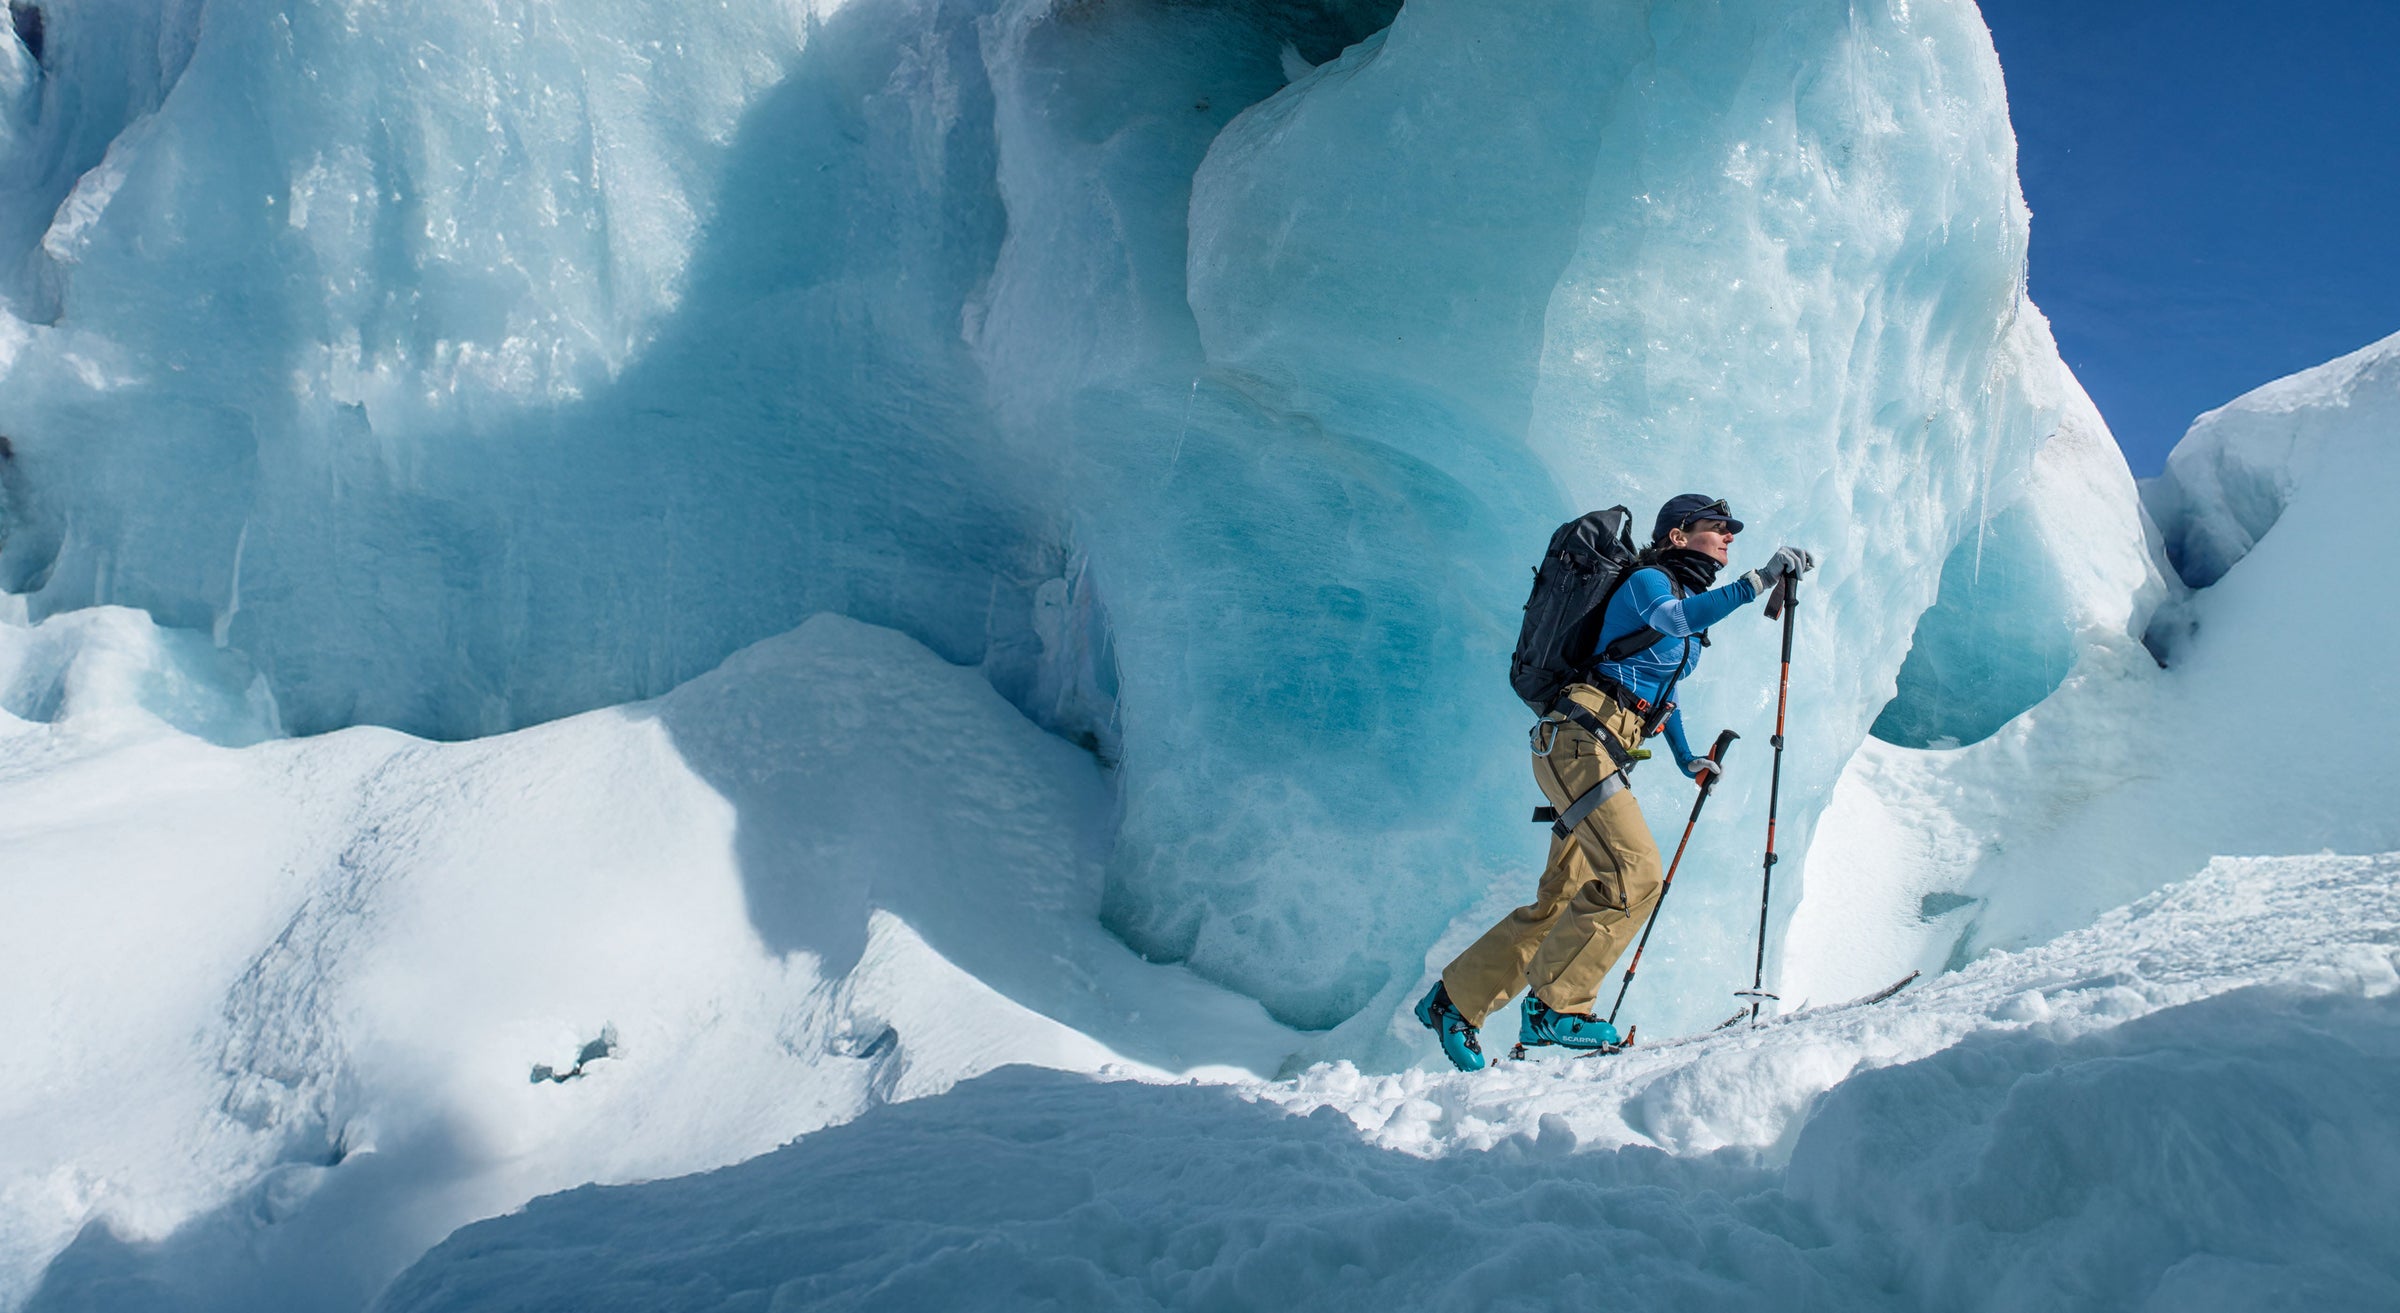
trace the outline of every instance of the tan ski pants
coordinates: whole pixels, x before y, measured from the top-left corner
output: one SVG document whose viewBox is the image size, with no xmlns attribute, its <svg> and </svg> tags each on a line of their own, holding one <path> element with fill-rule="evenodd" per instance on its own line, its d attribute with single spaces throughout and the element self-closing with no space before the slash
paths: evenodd
<svg viewBox="0 0 2400 1313">
<path fill-rule="evenodd" d="M 1606 974 L 1635 938 L 1656 905 L 1661 885 L 1660 853 L 1630 788 L 1619 791 L 1589 814 L 1568 839 L 1554 837 L 1535 901 L 1510 913 L 1454 959 L 1441 973 L 1451 1001 L 1463 1016 L 1477 1025 L 1528 987 L 1546 1005 L 1559 1012 L 1591 1013 Z M 1550 805 L 1562 810 L 1616 768 L 1603 745 L 1579 725 L 1560 723 L 1548 754 L 1533 756 L 1533 774 Z M 1629 749 L 1640 745 L 1641 719 L 1589 685 L 1571 685 L 1565 695 L 1595 715 Z"/>
</svg>

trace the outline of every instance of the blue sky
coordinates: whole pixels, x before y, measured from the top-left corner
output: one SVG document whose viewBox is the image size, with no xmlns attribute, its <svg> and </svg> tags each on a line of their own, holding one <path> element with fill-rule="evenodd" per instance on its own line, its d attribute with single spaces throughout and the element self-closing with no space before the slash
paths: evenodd
<svg viewBox="0 0 2400 1313">
<path fill-rule="evenodd" d="M 2052 321 L 2063 352 L 2107 418 L 2137 475 L 2154 475 L 2192 417 L 2258 385 L 2400 331 L 2400 0 L 1982 0 L 2007 80 L 2025 193 L 2033 211 L 2030 292 Z"/>
</svg>

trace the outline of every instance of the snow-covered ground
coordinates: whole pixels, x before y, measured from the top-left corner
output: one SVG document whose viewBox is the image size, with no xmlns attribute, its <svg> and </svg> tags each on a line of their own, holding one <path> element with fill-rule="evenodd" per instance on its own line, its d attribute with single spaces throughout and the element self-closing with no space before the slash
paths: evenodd
<svg viewBox="0 0 2400 1313">
<path fill-rule="evenodd" d="M 260 737 L 238 661 L 131 612 L 102 607 L 0 632 L 0 1054 L 0 1307 L 21 1300 L 88 1219 L 90 1245 L 157 1245 L 198 1307 L 356 1307 L 405 1262 L 460 1224 L 585 1180 L 638 1180 L 730 1163 L 888 1100 L 922 1096 L 1008 1061 L 1087 1071 L 1271 1073 L 1304 1042 L 1246 998 L 1134 956 L 1096 921 L 1110 801 L 1092 756 L 1029 723 L 974 670 L 949 665 L 904 636 L 825 615 L 665 697 L 469 743 L 438 745 L 376 728 L 220 747 L 178 725 L 240 743 Z M 605 1035 L 615 1048 L 569 1083 L 536 1080 Z M 70 1259 L 50 1279 L 80 1290 Z"/>
<path fill-rule="evenodd" d="M 1875 1006 L 1814 1008 L 1758 1029 L 1703 1036 L 1602 1059 L 1538 1059 L 1477 1076 L 1317 1067 L 1288 1083 L 1160 1086 L 1011 1070 L 920 1104 L 889 1108 L 734 1168 L 657 1184 L 576 1190 L 460 1232 L 399 1278 L 379 1310 L 1096 1307 L 2031 1309 L 2380 1308 L 2400 1300 L 2400 1042 L 2400 856 L 2221 860 L 2190 880 L 2038 950 L 1993 956 Z"/>
</svg>

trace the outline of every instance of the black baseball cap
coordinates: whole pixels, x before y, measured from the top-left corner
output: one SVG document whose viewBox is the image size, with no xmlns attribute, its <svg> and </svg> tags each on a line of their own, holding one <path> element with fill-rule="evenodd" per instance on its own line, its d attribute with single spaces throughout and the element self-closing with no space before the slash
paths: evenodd
<svg viewBox="0 0 2400 1313">
<path fill-rule="evenodd" d="M 1652 542 L 1664 541 L 1670 530 L 1688 527 L 1693 521 L 1701 519 L 1716 519 L 1724 521 L 1731 531 L 1738 533 L 1745 526 L 1732 514 L 1726 500 L 1697 493 L 1685 493 L 1672 498 L 1660 508 L 1654 527 Z"/>
</svg>

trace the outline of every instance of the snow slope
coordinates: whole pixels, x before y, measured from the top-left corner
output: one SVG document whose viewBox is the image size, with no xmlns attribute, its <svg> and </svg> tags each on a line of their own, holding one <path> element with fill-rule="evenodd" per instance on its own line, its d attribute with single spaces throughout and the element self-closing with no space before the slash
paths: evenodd
<svg viewBox="0 0 2400 1313">
<path fill-rule="evenodd" d="M 2305 486 L 2325 479 L 2332 468 L 2355 459 L 2363 441 L 2371 451 L 2374 436 L 2400 429 L 2399 334 L 2312 369 L 2269 383 L 2199 418 L 2171 454 L 2165 471 L 2144 488 L 2151 507 L 2166 533 L 2167 548 L 2184 578 L 2195 587 L 2206 587 L 2221 578 L 2274 528 Z"/>
<path fill-rule="evenodd" d="M 1001 1063 L 1051 1063 L 1077 1070 L 1274 1070 L 1301 1039 L 1268 1021 L 1255 1003 L 1131 955 L 1096 923 L 1110 800 L 1091 756 L 1030 724 L 973 671 L 948 665 L 903 636 L 826 615 L 664 698 L 466 744 L 436 744 L 375 728 L 223 748 L 174 727 L 177 721 L 239 743 L 260 736 L 220 652 L 119 609 L 94 609 L 0 630 L 0 899 L 0 1053 L 0 1306 L 13 1306 L 88 1221 L 86 1246 L 155 1245 L 193 1267 L 170 1283 L 192 1307 L 357 1307 L 401 1264 L 460 1224 L 581 1181 L 643 1179 L 733 1162 L 891 1099 L 922 1096 Z M 616 1049 L 566 1084 L 528 1079 L 537 1063 L 561 1071 L 604 1034 Z"/>
<path fill-rule="evenodd" d="M 2400 1164 L 2400 856 L 2220 861 L 2194 879 L 2037 951 L 1997 955 L 1875 1007 L 1810 1011 L 1767 1026 L 1599 1060 L 1539 1060 L 1480 1076 L 1317 1069 L 1282 1087 L 1162 1087 L 1011 1070 L 705 1176 L 558 1195 L 455 1235 L 397 1281 L 376 1307 L 389 1313 L 488 1308 L 706 1310 L 746 1307 L 1572 1307 L 1895 1309 L 2383 1307 L 2400 1298 L 2400 1199 L 2388 1187 Z"/>
</svg>

